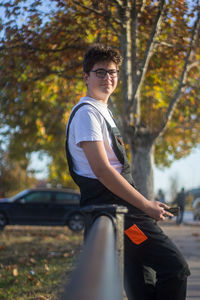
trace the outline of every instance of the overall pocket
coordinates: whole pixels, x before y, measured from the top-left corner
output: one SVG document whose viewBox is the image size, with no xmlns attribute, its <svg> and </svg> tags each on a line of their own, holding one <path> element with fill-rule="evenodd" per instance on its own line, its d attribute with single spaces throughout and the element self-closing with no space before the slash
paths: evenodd
<svg viewBox="0 0 200 300">
<path fill-rule="evenodd" d="M 148 238 L 136 224 L 133 225 L 124 231 L 124 232 L 134 244 L 139 245 L 141 244 L 148 239 Z"/>
</svg>

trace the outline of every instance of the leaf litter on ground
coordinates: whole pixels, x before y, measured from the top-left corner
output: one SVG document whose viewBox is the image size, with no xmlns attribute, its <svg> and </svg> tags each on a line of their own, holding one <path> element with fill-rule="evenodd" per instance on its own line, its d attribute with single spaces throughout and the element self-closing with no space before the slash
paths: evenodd
<svg viewBox="0 0 200 300">
<path fill-rule="evenodd" d="M 0 234 L 0 299 L 3 300 L 57 300 L 62 291 L 63 281 L 67 281 L 79 255 L 83 238 L 82 233 L 74 233 L 66 227 L 51 227 L 17 226 L 7 226 Z"/>
</svg>

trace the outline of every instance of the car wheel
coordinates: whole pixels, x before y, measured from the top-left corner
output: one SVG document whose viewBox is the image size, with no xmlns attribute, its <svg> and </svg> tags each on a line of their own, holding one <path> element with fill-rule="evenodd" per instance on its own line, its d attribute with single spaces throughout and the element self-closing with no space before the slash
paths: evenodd
<svg viewBox="0 0 200 300">
<path fill-rule="evenodd" d="M 71 215 L 69 218 L 67 223 L 69 228 L 73 231 L 77 231 L 75 232 L 82 231 L 84 228 L 85 224 L 83 215 L 82 215 L 78 213 Z"/>
<path fill-rule="evenodd" d="M 1 230 L 5 227 L 7 223 L 6 218 L 4 214 L 0 212 L 0 230 Z"/>
</svg>

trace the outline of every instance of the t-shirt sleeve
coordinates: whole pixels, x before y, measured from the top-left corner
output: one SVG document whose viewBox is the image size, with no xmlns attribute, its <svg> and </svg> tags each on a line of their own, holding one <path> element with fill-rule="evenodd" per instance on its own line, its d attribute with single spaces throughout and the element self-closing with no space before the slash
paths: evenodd
<svg viewBox="0 0 200 300">
<path fill-rule="evenodd" d="M 74 127 L 75 141 L 76 145 L 80 146 L 80 142 L 87 141 L 103 141 L 103 137 L 102 133 L 100 117 L 98 113 L 89 109 L 88 109 L 83 108 L 78 111 L 77 112 L 74 118 L 75 124 L 74 122 L 75 129 Z"/>
</svg>

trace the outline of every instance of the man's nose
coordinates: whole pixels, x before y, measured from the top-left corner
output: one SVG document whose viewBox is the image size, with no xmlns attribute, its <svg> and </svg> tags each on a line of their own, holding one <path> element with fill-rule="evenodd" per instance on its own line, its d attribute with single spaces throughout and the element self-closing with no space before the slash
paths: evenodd
<svg viewBox="0 0 200 300">
<path fill-rule="evenodd" d="M 111 79 L 112 78 L 110 74 L 108 73 L 110 72 L 106 72 L 106 74 L 104 78 L 109 79 Z"/>
</svg>

